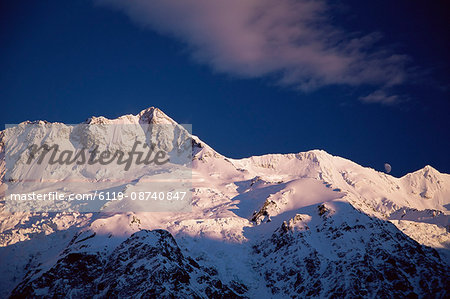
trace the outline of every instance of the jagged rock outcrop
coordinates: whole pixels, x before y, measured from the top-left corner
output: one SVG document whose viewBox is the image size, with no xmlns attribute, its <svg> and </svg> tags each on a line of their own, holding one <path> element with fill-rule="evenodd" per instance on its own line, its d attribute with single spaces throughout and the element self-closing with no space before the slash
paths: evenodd
<svg viewBox="0 0 450 299">
<path fill-rule="evenodd" d="M 201 267 L 194 259 L 184 256 L 172 235 L 164 230 L 142 230 L 132 235 L 118 246 L 111 254 L 104 256 L 99 252 L 94 253 L 80 252 L 68 252 L 62 257 L 48 270 L 35 270 L 28 273 L 24 281 L 13 290 L 10 298 L 53 297 L 91 297 L 96 296 L 102 298 L 121 297 L 172 298 L 172 297 L 199 298 L 211 297 L 218 298 L 239 298 L 238 294 L 222 283 L 213 272 Z"/>
</svg>

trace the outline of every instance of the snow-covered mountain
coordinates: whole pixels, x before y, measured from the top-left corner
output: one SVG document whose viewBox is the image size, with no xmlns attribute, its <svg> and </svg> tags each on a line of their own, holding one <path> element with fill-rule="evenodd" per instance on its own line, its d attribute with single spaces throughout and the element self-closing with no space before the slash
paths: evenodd
<svg viewBox="0 0 450 299">
<path fill-rule="evenodd" d="M 400 178 L 396 178 L 319 150 L 290 154 L 274 154 L 233 160 L 219 154 L 196 136 L 192 136 L 192 195 L 190 211 L 142 212 L 27 212 L 11 213 L 2 199 L 0 214 L 0 296 L 27 297 L 112 297 L 225 297 L 273 298 L 298 297 L 431 297 L 444 298 L 449 296 L 450 234 L 450 175 L 444 174 L 429 166 Z M 55 175 L 71 175 L 78 180 L 113 190 L 139 190 L 149 175 L 145 166 L 134 173 L 130 184 L 123 185 L 124 173 L 118 170 L 104 171 L 84 168 L 66 169 L 62 166 L 57 169 L 43 170 Z M 115 124 L 178 124 L 160 110 L 152 107 L 136 115 L 126 115 L 114 120 L 98 117 L 90 118 L 84 125 Z M 5 191 L 10 173 L 19 178 L 25 173 L 20 164 L 9 165 L 5 159 L 5 146 L 22 137 L 5 130 L 0 133 L 0 166 L 2 182 L 0 191 Z M 181 129 L 177 131 L 177 144 L 162 144 L 172 150 L 183 144 L 187 133 Z M 49 187 L 76 192 L 79 186 L 56 182 Z M 69 134 L 62 123 L 52 138 L 59 139 L 58 134 Z M 104 133 L 93 130 L 89 136 L 100 142 Z M 44 138 L 29 133 L 27 138 Z"/>
</svg>

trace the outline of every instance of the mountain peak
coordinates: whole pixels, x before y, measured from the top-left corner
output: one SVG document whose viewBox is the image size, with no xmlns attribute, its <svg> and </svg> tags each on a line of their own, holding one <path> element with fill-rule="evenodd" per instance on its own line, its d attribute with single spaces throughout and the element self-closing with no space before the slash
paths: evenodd
<svg viewBox="0 0 450 299">
<path fill-rule="evenodd" d="M 150 107 L 143 110 L 135 115 L 129 114 L 123 115 L 117 118 L 113 119 L 109 119 L 103 116 L 93 116 L 87 119 L 84 123 L 89 124 L 165 124 L 176 125 L 177 123 L 158 108 L 154 107 Z"/>
<path fill-rule="evenodd" d="M 177 123 L 158 108 L 154 107 L 150 107 L 148 108 L 143 110 L 135 116 L 139 119 L 139 123 L 150 124 L 169 124 L 176 125 Z"/>
<path fill-rule="evenodd" d="M 427 173 L 439 173 L 440 175 L 440 172 L 436 169 L 430 165 L 426 165 L 423 169 L 420 170 Z"/>
<path fill-rule="evenodd" d="M 433 177 L 437 177 L 443 174 L 438 171 L 438 170 L 429 165 L 427 165 L 422 168 L 414 172 L 408 174 L 405 176 L 413 176 L 429 178 Z"/>
</svg>

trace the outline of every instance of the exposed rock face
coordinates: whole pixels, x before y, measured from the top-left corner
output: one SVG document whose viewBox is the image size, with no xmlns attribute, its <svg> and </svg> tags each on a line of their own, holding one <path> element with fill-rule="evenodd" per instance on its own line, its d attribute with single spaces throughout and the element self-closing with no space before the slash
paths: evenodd
<svg viewBox="0 0 450 299">
<path fill-rule="evenodd" d="M 282 226 L 276 230 L 270 239 L 265 240 L 254 246 L 254 252 L 257 257 L 256 267 L 264 277 L 274 296 L 284 295 L 302 298 L 309 297 L 360 297 L 373 296 L 381 298 L 404 297 L 445 297 L 449 292 L 450 281 L 447 267 L 435 250 L 421 245 L 401 233 L 393 224 L 364 215 L 342 203 L 338 209 L 346 211 L 347 220 L 333 214 L 333 210 L 322 205 L 317 206 L 317 214 L 310 225 L 306 230 L 299 221 L 299 214 L 292 219 L 288 225 L 285 221 Z"/>
<path fill-rule="evenodd" d="M 123 242 L 109 256 L 103 256 L 99 253 L 95 254 L 69 252 L 57 261 L 55 265 L 46 271 L 35 271 L 28 273 L 24 281 L 15 288 L 11 295 L 12 298 L 49 296 L 54 297 L 87 297 L 98 296 L 106 298 L 117 297 L 150 297 L 167 298 L 175 296 L 189 298 L 211 297 L 220 298 L 238 298 L 237 294 L 225 285 L 216 277 L 200 266 L 191 258 L 184 256 L 172 235 L 164 230 L 143 230 L 134 234 Z"/>
</svg>

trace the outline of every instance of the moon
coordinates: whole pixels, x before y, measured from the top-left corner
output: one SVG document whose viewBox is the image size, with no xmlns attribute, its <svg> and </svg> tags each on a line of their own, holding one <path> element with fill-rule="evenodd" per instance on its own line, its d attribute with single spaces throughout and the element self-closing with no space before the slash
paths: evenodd
<svg viewBox="0 0 450 299">
<path fill-rule="evenodd" d="M 386 164 L 385 162 L 384 167 L 386 173 L 390 173 L 392 169 L 391 165 L 387 163 Z"/>
</svg>

